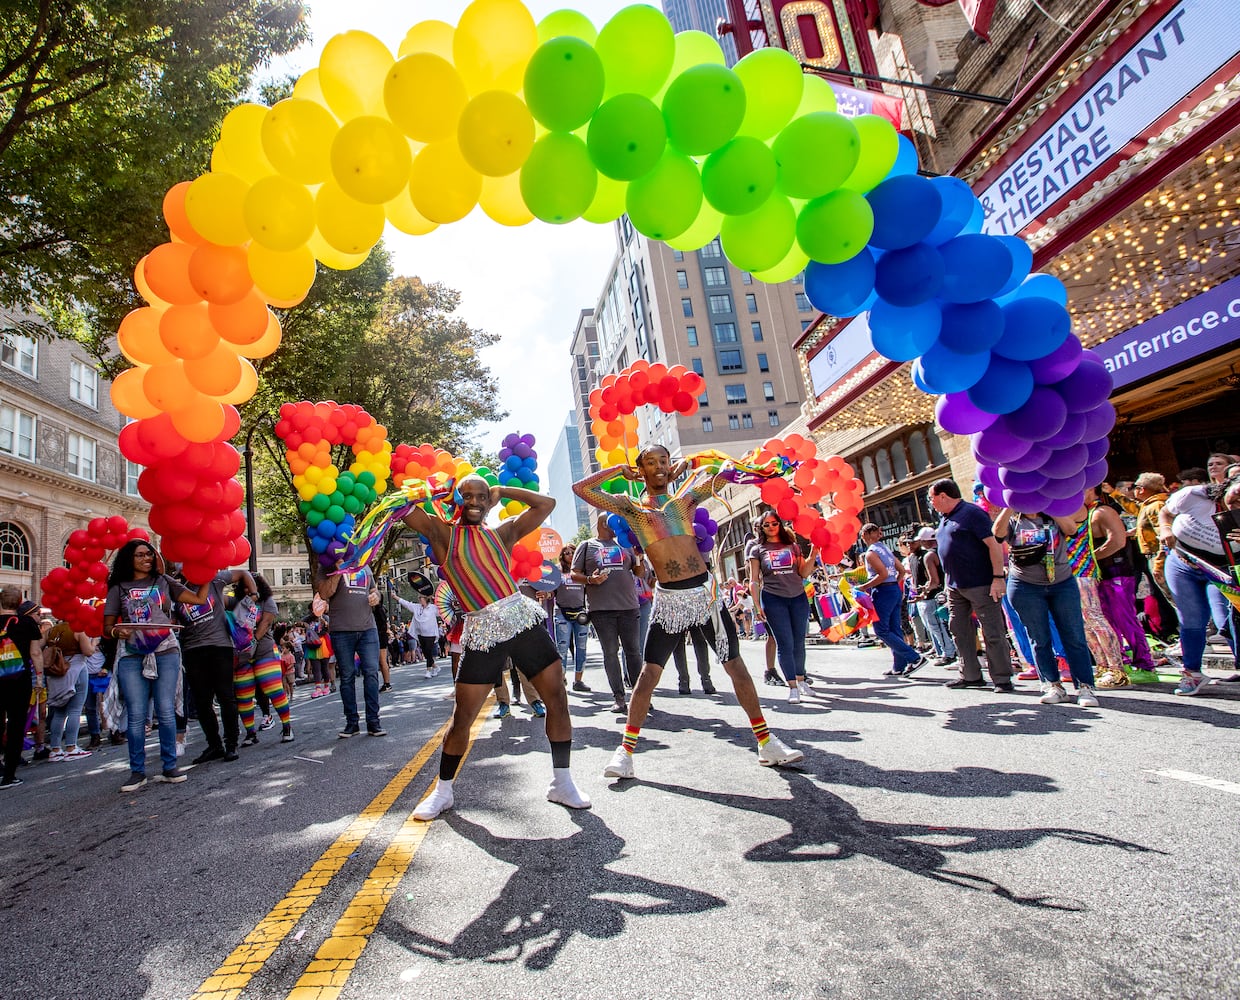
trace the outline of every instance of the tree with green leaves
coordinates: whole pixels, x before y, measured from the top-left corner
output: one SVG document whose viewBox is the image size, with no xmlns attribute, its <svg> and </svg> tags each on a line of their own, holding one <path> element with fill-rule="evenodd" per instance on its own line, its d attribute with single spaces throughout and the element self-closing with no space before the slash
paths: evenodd
<svg viewBox="0 0 1240 1000">
<path fill-rule="evenodd" d="M 0 23 L 0 312 L 19 316 L 4 322 L 26 336 L 75 336 L 102 362 L 111 354 L 111 337 L 124 314 L 138 303 L 132 282 L 133 267 L 150 248 L 168 239 L 160 213 L 164 193 L 174 184 L 204 172 L 223 117 L 254 86 L 256 73 L 276 56 L 292 52 L 309 38 L 305 6 L 296 0 L 18 0 L 5 4 Z"/>
</svg>

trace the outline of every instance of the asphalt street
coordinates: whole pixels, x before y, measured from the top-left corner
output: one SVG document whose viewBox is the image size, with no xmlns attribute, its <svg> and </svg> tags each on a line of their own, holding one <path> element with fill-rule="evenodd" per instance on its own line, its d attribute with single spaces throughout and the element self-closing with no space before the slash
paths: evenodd
<svg viewBox="0 0 1240 1000">
<path fill-rule="evenodd" d="M 713 671 L 720 695 L 679 695 L 669 668 L 638 747 L 636 781 L 612 782 L 601 773 L 621 734 L 594 649 L 585 675 L 595 692 L 572 695 L 575 775 L 595 807 L 574 813 L 544 801 L 551 766 L 542 722 L 520 705 L 506 721 L 483 717 L 458 779 L 456 807 L 428 825 L 408 816 L 437 773 L 436 736 L 451 710 L 448 670 L 428 681 L 420 668 L 398 667 L 382 713 L 388 737 L 339 740 L 340 702 L 298 689 L 292 710 L 297 741 L 281 746 L 276 727 L 236 762 L 194 767 L 187 783 L 117 794 L 128 768 L 123 746 L 79 761 L 23 767 L 24 786 L 0 796 L 0 898 L 10 942 L 0 959 L 0 995 L 20 998 L 371 997 L 501 998 L 1132 997 L 1240 996 L 1240 823 L 1240 684 L 1217 684 L 1195 699 L 1174 698 L 1170 685 L 1102 694 L 1099 709 L 1039 705 L 1034 683 L 1013 694 L 942 688 L 950 672 L 932 666 L 910 679 L 884 678 L 885 650 L 813 647 L 808 657 L 815 697 L 792 707 L 780 688 L 759 686 L 772 731 L 805 751 L 803 765 L 779 770 L 758 766 L 754 739 L 720 668 Z M 762 646 L 743 644 L 753 675 L 761 677 Z M 204 745 L 192 722 L 188 760 Z"/>
</svg>

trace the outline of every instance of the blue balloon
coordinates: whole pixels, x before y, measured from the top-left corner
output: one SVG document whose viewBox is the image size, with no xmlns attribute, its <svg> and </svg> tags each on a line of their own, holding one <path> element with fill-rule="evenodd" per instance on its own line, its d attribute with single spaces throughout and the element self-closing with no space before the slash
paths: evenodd
<svg viewBox="0 0 1240 1000">
<path fill-rule="evenodd" d="M 931 178 L 931 182 L 939 192 L 942 203 L 942 209 L 939 221 L 931 232 L 926 236 L 924 241 L 933 245 L 938 245 L 960 234 L 973 216 L 975 209 L 980 211 L 980 204 L 967 183 L 958 178 L 950 176 Z"/>
<path fill-rule="evenodd" d="M 984 411 L 1000 414 L 1010 413 L 1022 406 L 1031 396 L 1034 384 L 1033 376 L 1028 366 L 1021 361 L 1013 360 L 992 354 L 988 368 L 978 382 L 968 389 L 969 398 L 975 406 Z"/>
<path fill-rule="evenodd" d="M 872 246 L 892 250 L 908 247 L 923 240 L 935 227 L 939 221 L 943 206 L 938 188 L 928 179 L 913 175 L 889 177 L 865 195 L 874 213 L 874 228 L 869 242 Z"/>
<path fill-rule="evenodd" d="M 940 345 L 958 354 L 984 352 L 989 351 L 1002 337 L 1004 329 L 1004 318 L 1002 310 L 991 299 L 980 302 L 961 304 L 946 304 L 942 310 L 942 327 L 939 338 Z"/>
<path fill-rule="evenodd" d="M 310 536 L 310 545 L 313 551 L 317 554 L 321 554 L 325 552 L 328 544 L 329 539 L 321 535 L 316 533 Z"/>
<path fill-rule="evenodd" d="M 915 145 L 907 136 L 897 133 L 898 149 L 895 162 L 888 173 L 888 177 L 908 175 L 916 175 L 919 166 L 917 150 Z"/>
<path fill-rule="evenodd" d="M 512 454 L 504 462 L 505 468 L 511 472 L 516 472 L 522 468 L 524 464 L 523 458 L 516 454 Z"/>
<path fill-rule="evenodd" d="M 940 341 L 925 350 L 921 355 L 922 376 L 927 385 L 933 387 L 929 391 L 935 394 L 957 393 L 966 391 L 984 375 L 990 363 L 990 353 L 984 350 L 976 353 L 961 353 L 950 350 Z"/>
<path fill-rule="evenodd" d="M 936 391 L 928 385 L 925 381 L 921 366 L 921 361 L 918 359 L 913 362 L 911 369 L 911 380 L 916 388 L 922 392 L 930 395 L 934 395 Z"/>
<path fill-rule="evenodd" d="M 1063 282 L 1052 275 L 1043 273 L 1034 273 L 1025 277 L 1021 284 L 1012 291 L 998 299 L 1000 306 L 1018 298 L 1031 297 L 1046 298 L 1066 307 L 1068 303 L 1068 292 Z"/>
<path fill-rule="evenodd" d="M 806 296 L 814 307 L 827 314 L 840 317 L 856 315 L 863 310 L 874 291 L 875 275 L 875 258 L 867 246 L 854 257 L 840 264 L 826 264 L 811 260 L 805 270 L 804 287 Z"/>
<path fill-rule="evenodd" d="M 869 320 L 872 342 L 876 351 L 893 361 L 910 361 L 923 354 L 937 339 L 942 316 L 936 303 L 928 302 L 909 308 L 901 308 L 880 300 L 870 311 Z"/>
<path fill-rule="evenodd" d="M 995 296 L 1002 297 L 1018 289 L 1031 270 L 1033 263 L 1033 252 L 1026 242 L 1019 237 L 1007 236 L 994 237 L 1001 241 L 1007 248 L 1013 260 L 1013 269 L 1011 278 Z"/>
<path fill-rule="evenodd" d="M 1000 239 L 980 234 L 966 234 L 947 241 L 938 248 L 944 265 L 944 273 L 941 296 L 948 302 L 971 303 L 993 298 L 1010 280 L 1015 264 L 1007 246 Z"/>
<path fill-rule="evenodd" d="M 1015 300 L 1003 307 L 1004 321 L 1003 335 L 993 349 L 994 353 L 1019 361 L 1033 361 L 1051 354 L 1061 347 L 1071 332 L 1071 317 L 1064 307 L 1048 299 L 1030 297 Z"/>
<path fill-rule="evenodd" d="M 944 262 L 935 248 L 923 243 L 917 243 L 911 246 L 886 252 L 876 264 L 875 288 L 880 298 L 894 306 L 910 308 L 927 302 L 937 296 L 944 283 Z"/>
<path fill-rule="evenodd" d="M 969 217 L 961 231 L 961 234 L 981 234 L 985 219 L 985 211 L 979 200 L 974 197 L 973 205 Z"/>
<path fill-rule="evenodd" d="M 313 529 L 317 535 L 326 539 L 333 537 L 336 531 L 336 527 L 335 523 L 324 517 Z"/>
</svg>

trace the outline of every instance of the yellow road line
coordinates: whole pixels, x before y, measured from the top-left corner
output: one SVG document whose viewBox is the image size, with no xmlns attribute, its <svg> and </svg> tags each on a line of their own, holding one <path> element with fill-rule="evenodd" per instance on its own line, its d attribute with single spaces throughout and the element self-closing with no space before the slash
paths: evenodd
<svg viewBox="0 0 1240 1000">
<path fill-rule="evenodd" d="M 386 814 L 439 746 L 450 722 L 445 722 L 409 763 L 405 765 L 298 881 L 285 897 L 259 922 L 243 941 L 193 993 L 190 1000 L 238 1000 L 243 990 L 318 897 L 329 882 L 343 867 L 347 860 Z"/>
<path fill-rule="evenodd" d="M 413 818 L 412 811 L 332 929 L 299 979 L 287 996 L 287 1000 L 336 1000 L 354 969 L 398 885 L 406 873 L 431 824 Z M 488 712 L 482 709 L 472 726 L 463 762 L 488 716 Z"/>
</svg>

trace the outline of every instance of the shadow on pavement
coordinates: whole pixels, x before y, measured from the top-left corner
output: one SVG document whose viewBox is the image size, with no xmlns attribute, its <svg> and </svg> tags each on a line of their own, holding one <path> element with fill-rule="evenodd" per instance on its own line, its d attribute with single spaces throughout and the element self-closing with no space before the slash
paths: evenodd
<svg viewBox="0 0 1240 1000">
<path fill-rule="evenodd" d="M 1101 718 L 1100 712 L 1111 710 L 1115 700 L 1104 693 L 1099 695 L 1102 709 L 1082 709 L 1074 704 L 1042 705 L 1034 698 L 1014 702 L 1010 694 L 1002 700 L 997 699 L 949 709 L 943 728 L 951 731 L 982 734 L 1031 736 L 1070 733 L 1084 733 Z M 988 692 L 982 692 L 983 697 L 996 698 Z"/>
</svg>

